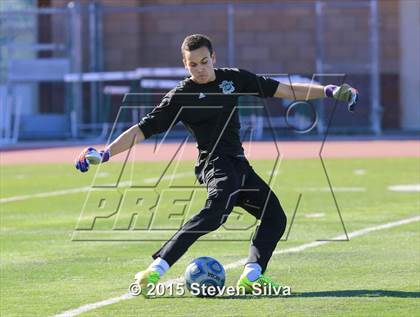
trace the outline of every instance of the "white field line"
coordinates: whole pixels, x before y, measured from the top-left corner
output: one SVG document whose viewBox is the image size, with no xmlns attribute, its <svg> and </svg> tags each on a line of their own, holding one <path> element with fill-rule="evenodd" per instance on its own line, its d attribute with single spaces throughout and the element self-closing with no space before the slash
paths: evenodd
<svg viewBox="0 0 420 317">
<path fill-rule="evenodd" d="M 56 196 L 74 193 L 84 192 L 89 190 L 91 187 L 89 186 L 85 186 L 87 187 L 84 187 L 69 189 L 55 191 L 47 192 L 32 194 L 15 196 L 3 198 L 0 199 L 0 203 L 6 203 L 26 200 L 34 198 L 42 198 Z"/>
<path fill-rule="evenodd" d="M 401 192 L 420 192 L 420 184 L 411 184 L 407 185 L 396 185 L 388 186 L 388 190 L 390 191 Z"/>
<path fill-rule="evenodd" d="M 54 317 L 69 317 L 76 316 L 89 311 L 125 300 L 136 297 L 129 294 L 124 294 L 120 296 L 111 298 L 98 302 L 84 305 L 77 308 L 54 315 Z M 420 221 L 420 215 L 408 218 L 375 226 L 369 227 L 349 233 L 347 237 L 352 238 L 364 235 L 372 232 L 391 228 L 414 222 Z M 304 244 L 296 247 L 275 251 L 272 255 L 302 252 L 307 249 L 316 247 L 333 242 L 332 240 L 342 240 L 348 238 L 344 235 L 341 235 L 326 241 L 316 241 Z M 226 270 L 234 269 L 238 267 L 243 266 L 246 262 L 246 258 L 242 259 L 224 266 Z M 164 284 L 169 285 L 169 284 L 181 282 L 183 280 L 182 276 L 177 278 L 166 281 Z"/>
<path fill-rule="evenodd" d="M 325 216 L 325 213 L 313 213 L 311 214 L 305 214 L 303 215 L 307 218 L 321 218 Z"/>
<path fill-rule="evenodd" d="M 366 174 L 366 170 L 364 169 L 356 169 L 352 172 L 356 175 L 361 176 Z"/>
<path fill-rule="evenodd" d="M 365 192 L 367 188 L 363 187 L 334 187 L 332 188 L 334 192 Z M 331 191 L 330 187 L 303 187 L 299 188 L 295 188 L 296 191 L 301 191 L 320 192 L 329 192 Z"/>
<path fill-rule="evenodd" d="M 62 190 L 54 191 L 39 193 L 24 195 L 15 196 L 3 198 L 0 198 L 0 204 L 31 199 L 36 198 L 42 198 L 70 194 L 84 192 L 88 191 L 93 187 L 89 186 L 84 187 L 67 189 Z M 181 178 L 194 175 L 191 173 L 177 173 L 179 174 L 167 175 L 163 176 L 161 180 L 172 180 L 177 178 Z M 153 183 L 159 180 L 159 177 L 155 177 L 149 178 L 144 179 L 144 183 L 149 184 Z M 120 182 L 120 186 L 130 185 L 132 183 L 129 181 Z M 102 186 L 111 186 L 115 184 L 105 184 Z"/>
</svg>

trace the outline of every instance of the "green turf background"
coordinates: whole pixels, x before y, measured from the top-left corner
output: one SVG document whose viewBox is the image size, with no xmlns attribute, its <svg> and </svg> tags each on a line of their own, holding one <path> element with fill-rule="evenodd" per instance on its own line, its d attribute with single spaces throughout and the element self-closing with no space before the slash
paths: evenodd
<svg viewBox="0 0 420 317">
<path fill-rule="evenodd" d="M 281 316 L 419 316 L 420 276 L 420 223 L 415 222 L 394 228 L 373 232 L 346 242 L 335 242 L 298 253 L 277 255 L 272 258 L 267 275 L 283 284 L 291 286 L 294 296 L 288 298 L 224 297 L 209 299 L 194 298 L 188 294 L 178 298 L 168 296 L 146 300 L 140 297 L 94 310 L 82 315 L 91 316 Z M 124 294 L 135 273 L 150 264 L 150 255 L 161 245 L 162 241 L 71 241 L 81 233 L 74 231 L 83 210 L 95 205 L 95 199 L 89 199 L 87 191 L 42 198 L 34 198 L 1 204 L 1 303 L 0 316 L 49 316 L 63 311 Z M 417 158 L 388 159 L 326 159 L 325 163 L 345 225 L 348 232 L 372 226 L 419 215 L 420 197 L 418 192 L 392 192 L 387 189 L 389 185 L 420 183 L 420 164 Z M 277 250 L 284 249 L 320 239 L 333 238 L 344 233 L 334 202 L 320 160 L 316 159 L 285 160 L 279 164 L 271 184 L 291 220 L 299 195 L 301 199 L 288 240 L 279 242 Z M 122 167 L 119 163 L 109 163 L 82 175 L 69 165 L 37 165 L 1 166 L 1 198 L 90 186 L 95 176 L 95 185 L 115 184 Z M 188 192 L 195 184 L 192 172 L 193 162 L 181 162 L 177 169 L 170 167 L 166 174 L 192 173 L 187 176 L 176 178 L 172 184 L 166 178 L 154 187 L 152 179 L 160 176 L 165 167 L 162 163 L 137 163 L 126 166 L 120 180 L 124 186 L 108 189 L 112 195 L 118 192 L 124 195 L 128 182 L 149 188 L 135 189 L 152 202 L 154 195 L 168 190 Z M 237 230 L 233 233 L 222 229 L 195 244 L 183 258 L 165 275 L 164 280 L 180 276 L 188 262 L 200 255 L 214 256 L 225 265 L 246 257 L 249 243 L 245 238 L 253 230 Z M 94 230 L 82 234 L 84 239 L 94 238 L 120 240 L 135 240 L 147 238 L 147 233 L 112 229 L 115 224 L 115 217 L 96 222 Z M 251 162 L 255 170 L 268 182 L 274 165 L 273 161 Z M 253 219 L 243 214 L 228 221 L 229 228 L 244 228 L 244 224 L 252 224 Z M 199 188 L 186 218 L 201 208 L 206 193 Z M 242 270 L 238 268 L 227 271 L 227 285 L 234 285 Z M 164 219 L 156 223 L 157 228 L 171 227 L 183 217 L 165 223 Z M 158 210 L 171 210 L 170 199 L 162 199 Z M 161 235 L 155 232 L 150 233 L 150 237 L 163 238 L 174 231 L 168 230 Z M 127 223 L 131 206 L 119 222 Z M 109 204 L 100 211 L 105 214 L 112 209 Z M 324 214 L 319 218 L 307 218 L 312 214 Z"/>
</svg>

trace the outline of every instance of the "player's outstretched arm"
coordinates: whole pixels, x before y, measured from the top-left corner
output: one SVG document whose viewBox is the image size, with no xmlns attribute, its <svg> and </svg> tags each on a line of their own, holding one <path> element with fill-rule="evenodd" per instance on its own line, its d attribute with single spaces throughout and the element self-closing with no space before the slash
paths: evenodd
<svg viewBox="0 0 420 317">
<path fill-rule="evenodd" d="M 276 91 L 274 97 L 287 99 L 292 100 L 307 100 L 324 98 L 328 97 L 333 98 L 339 101 L 343 101 L 348 103 L 348 110 L 352 112 L 358 100 L 358 91 L 354 88 L 347 84 L 342 84 L 341 86 L 331 85 L 324 86 L 315 84 L 302 84 L 304 83 L 289 84 L 279 83 Z"/>
<path fill-rule="evenodd" d="M 97 164 L 106 162 L 110 159 L 111 155 L 113 156 L 119 153 L 126 151 L 137 143 L 145 139 L 144 135 L 138 125 L 134 125 L 119 136 L 104 150 L 98 152 L 95 148 L 91 147 L 85 148 L 80 154 L 76 160 L 75 167 L 82 172 L 88 172 L 90 164 Z"/>
<path fill-rule="evenodd" d="M 129 149 L 133 146 L 139 142 L 144 141 L 145 137 L 142 131 L 137 124 L 131 127 L 124 132 L 119 136 L 110 144 L 108 148 L 110 151 L 112 156 L 116 155 Z"/>
<path fill-rule="evenodd" d="M 279 83 L 276 91 L 274 97 L 287 99 L 292 100 L 303 100 L 318 99 L 326 97 L 324 91 L 324 86 L 315 84 L 308 84 L 298 83 L 291 85 L 292 84 Z"/>
</svg>

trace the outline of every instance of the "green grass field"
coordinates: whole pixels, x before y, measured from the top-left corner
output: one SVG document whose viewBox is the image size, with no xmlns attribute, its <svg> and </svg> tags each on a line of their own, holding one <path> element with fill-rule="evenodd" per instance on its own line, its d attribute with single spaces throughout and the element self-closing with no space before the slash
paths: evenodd
<svg viewBox="0 0 420 317">
<path fill-rule="evenodd" d="M 91 222 L 96 199 L 103 194 L 110 198 L 124 194 L 125 187 L 98 190 L 90 196 L 81 215 L 88 193 L 84 191 L 66 193 L 43 197 L 28 196 L 16 201 L 1 203 L 1 316 L 50 316 L 88 304 L 123 295 L 132 281 L 134 274 L 148 266 L 151 260 L 150 256 L 163 242 L 158 240 L 169 236 L 182 218 L 173 218 L 167 222 L 162 216 L 154 223 L 154 227 L 165 230 L 149 232 L 138 230 L 111 230 L 117 228 L 142 228 L 147 221 L 147 215 L 138 215 L 136 223 L 130 223 L 132 207 L 128 202 L 118 221 L 114 217 L 98 219 L 91 231 L 74 231 L 76 227 L 87 228 Z M 138 297 L 91 310 L 82 316 L 357 316 L 420 316 L 420 222 L 415 221 L 401 226 L 370 232 L 346 242 L 341 241 L 329 243 L 295 253 L 277 254 L 272 257 L 267 275 L 292 289 L 292 297 L 223 296 L 210 299 L 194 298 L 188 292 L 182 297 L 165 296 L 149 299 Z M 419 192 L 395 192 L 387 190 L 389 185 L 420 184 L 420 166 L 418 158 L 400 158 L 396 159 L 326 159 L 325 163 L 347 231 L 351 232 L 419 215 L 420 199 Z M 334 238 L 344 233 L 320 160 L 315 159 L 282 161 L 271 184 L 288 215 L 290 225 L 299 195 L 302 195 L 288 239 L 279 243 L 276 250 L 300 246 L 316 240 Z M 1 198 L 29 195 L 90 186 L 96 169 L 82 175 L 69 164 L 47 165 L 1 166 Z M 225 265 L 246 257 L 249 243 L 246 239 L 254 227 L 253 219 L 237 212 L 227 223 L 226 227 L 196 243 L 188 252 L 165 276 L 163 281 L 181 276 L 186 266 L 193 258 L 204 255 L 215 257 Z M 137 163 L 127 167 L 121 178 L 122 184 L 126 186 L 132 172 L 135 184 L 152 186 L 164 167 L 162 163 Z M 186 188 L 172 188 L 166 197 L 185 197 L 194 183 L 192 172 L 193 162 L 181 162 L 172 186 L 186 186 Z M 122 165 L 115 163 L 106 163 L 96 175 L 95 185 L 114 184 Z M 125 197 L 142 195 L 148 206 L 152 206 L 157 194 L 168 190 L 169 180 L 165 178 L 153 189 L 137 189 Z M 273 164 L 271 161 L 251 162 L 255 170 L 268 181 Z M 204 191 L 197 188 L 197 196 L 185 214 L 198 211 L 203 203 Z M 227 285 L 234 285 L 241 272 L 241 266 L 227 270 Z M 97 211 L 101 216 L 112 213 L 112 201 Z M 171 210 L 171 198 L 160 201 L 159 210 Z M 154 241 L 139 241 L 149 238 Z"/>
</svg>

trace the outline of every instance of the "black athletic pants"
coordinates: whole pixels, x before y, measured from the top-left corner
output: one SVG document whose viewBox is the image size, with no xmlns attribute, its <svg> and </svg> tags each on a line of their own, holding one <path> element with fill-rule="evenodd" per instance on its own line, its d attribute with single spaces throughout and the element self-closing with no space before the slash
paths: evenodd
<svg viewBox="0 0 420 317">
<path fill-rule="evenodd" d="M 167 261 L 171 267 L 200 236 L 219 228 L 227 219 L 234 206 L 240 206 L 261 221 L 253 236 L 247 263 L 257 262 L 262 268 L 262 272 L 265 271 L 269 260 L 286 227 L 286 216 L 277 198 L 266 183 L 256 174 L 245 158 L 236 158 L 224 155 L 218 155 L 208 162 L 198 173 L 199 182 L 207 184 L 208 196 L 204 208 L 196 214 L 179 229 L 172 238 L 165 243 L 153 256 L 153 258 L 161 257 Z"/>
</svg>

